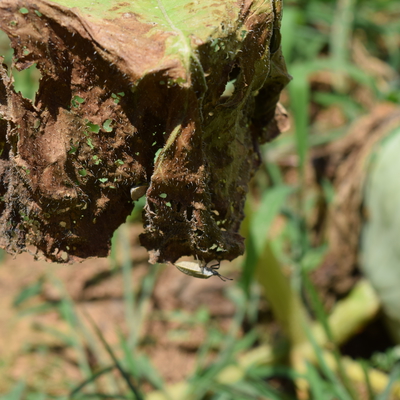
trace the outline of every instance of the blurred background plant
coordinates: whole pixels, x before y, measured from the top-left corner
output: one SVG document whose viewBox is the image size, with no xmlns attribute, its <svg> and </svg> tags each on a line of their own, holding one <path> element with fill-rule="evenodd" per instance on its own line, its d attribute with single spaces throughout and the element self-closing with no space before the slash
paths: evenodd
<svg viewBox="0 0 400 400">
<path fill-rule="evenodd" d="M 399 266 L 396 249 L 396 213 L 397 198 L 396 151 L 390 151 L 398 141 L 400 118 L 400 9 L 394 1 L 336 0 L 285 1 L 282 31 L 282 45 L 289 71 L 294 78 L 280 99 L 291 115 L 292 128 L 262 148 L 264 163 L 251 183 L 242 233 L 246 238 L 246 256 L 231 263 L 222 263 L 223 274 L 234 278 L 234 283 L 224 283 L 215 278 L 205 282 L 185 276 L 171 267 L 146 265 L 146 253 L 138 244 L 144 198 L 138 201 L 127 223 L 115 233 L 111 256 L 106 260 L 89 260 L 80 265 L 62 266 L 33 262 L 31 256 L 24 254 L 13 260 L 2 253 L 0 276 L 2 314 L 0 324 L 0 399 L 119 399 L 316 399 L 400 399 L 397 301 Z M 34 66 L 22 72 L 13 71 L 16 89 L 28 98 L 34 98 L 40 75 Z M 0 37 L 0 51 L 9 65 L 12 54 L 6 36 Z M 394 289 L 385 297 L 390 284 Z"/>
</svg>

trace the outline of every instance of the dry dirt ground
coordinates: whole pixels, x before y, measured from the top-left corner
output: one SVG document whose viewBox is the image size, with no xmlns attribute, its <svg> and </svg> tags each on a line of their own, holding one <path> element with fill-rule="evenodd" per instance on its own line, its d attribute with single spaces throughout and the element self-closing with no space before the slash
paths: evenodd
<svg viewBox="0 0 400 400">
<path fill-rule="evenodd" d="M 61 335 L 65 334 L 72 341 L 77 339 L 79 343 L 82 338 L 71 326 L 56 308 L 38 309 L 47 305 L 57 305 L 64 295 L 73 300 L 74 307 L 86 330 L 91 331 L 87 319 L 82 313 L 82 307 L 92 316 L 108 343 L 116 349 L 117 355 L 121 356 L 118 331 L 128 335 L 129 329 L 126 324 L 123 288 L 124 284 L 121 268 L 111 269 L 110 259 L 91 259 L 79 264 L 63 265 L 34 260 L 32 254 L 24 253 L 14 259 L 6 255 L 0 267 L 0 394 L 7 393 L 16 381 L 25 380 L 31 388 L 54 394 L 65 394 L 68 387 L 68 382 L 78 385 L 83 378 L 79 366 L 79 353 L 74 346 L 67 346 Z M 151 299 L 144 307 L 146 317 L 144 323 L 140 325 L 141 348 L 149 357 L 154 367 L 167 383 L 176 382 L 193 372 L 196 352 L 206 336 L 205 325 L 209 330 L 214 324 L 221 330 L 227 329 L 235 310 L 233 304 L 223 295 L 223 291 L 231 285 L 233 281 L 223 282 L 215 277 L 208 280 L 194 279 L 183 274 L 171 266 L 157 266 L 160 270 Z M 141 230 L 140 225 L 131 225 L 129 229 L 131 245 L 131 256 L 134 267 L 131 271 L 131 284 L 137 294 L 142 278 L 151 266 L 147 262 L 147 251 L 138 245 L 137 237 Z M 96 351 L 90 345 L 84 349 L 90 365 L 110 365 L 111 361 L 96 337 Z M 22 291 L 42 281 L 40 292 L 18 306 L 13 305 Z M 212 318 L 210 323 L 197 323 L 189 318 L 192 312 L 203 307 L 208 310 Z M 35 312 L 29 312 L 33 307 L 38 307 Z M 97 337 L 92 331 L 89 335 Z"/>
<path fill-rule="evenodd" d="M 221 263 L 222 274 L 231 277 L 233 281 L 223 282 L 216 277 L 206 280 L 195 279 L 181 273 L 172 266 L 150 266 L 147 262 L 147 251 L 138 244 L 138 236 L 143 229 L 138 223 L 123 226 L 129 237 L 132 264 L 130 284 L 138 299 L 143 288 L 143 278 L 148 274 L 149 268 L 157 268 L 156 283 L 148 299 L 142 306 L 143 319 L 140 323 L 136 313 L 130 327 L 127 323 L 123 275 L 121 267 L 123 251 L 117 246 L 115 267 L 110 258 L 89 259 L 79 264 L 66 265 L 35 261 L 31 254 L 25 253 L 13 258 L 6 255 L 0 265 L 0 395 L 8 393 L 15 383 L 21 380 L 26 381 L 31 390 L 56 395 L 64 395 L 84 379 L 81 366 L 85 359 L 93 371 L 112 364 L 109 356 L 95 334 L 82 310 L 87 311 L 100 329 L 106 340 L 113 348 L 119 358 L 123 357 L 120 342 L 120 333 L 128 339 L 132 331 L 138 336 L 140 352 L 145 353 L 156 371 L 168 383 L 178 382 L 190 376 L 196 367 L 198 350 L 212 331 L 219 332 L 219 338 L 228 330 L 235 312 L 235 307 L 226 294 L 226 289 L 233 289 L 240 276 L 240 263 Z M 343 352 L 356 358 L 360 357 L 369 358 L 374 351 L 383 351 L 391 344 L 380 321 L 375 321 L 343 347 Z M 313 277 L 323 298 L 339 299 L 343 294 L 335 288 L 335 282 L 354 279 L 354 270 L 344 269 L 335 269 L 335 279 L 323 280 Z M 267 304 L 262 302 L 259 313 L 262 317 L 263 330 L 272 335 L 277 332 Z M 75 324 L 67 322 L 68 307 L 62 307 L 62 299 L 71 299 L 79 321 Z M 20 295 L 36 285 L 37 293 L 18 305 L 15 304 Z M 100 378 L 100 386 L 107 392 L 107 376 Z M 318 275 L 329 274 L 329 269 L 325 262 Z"/>
</svg>

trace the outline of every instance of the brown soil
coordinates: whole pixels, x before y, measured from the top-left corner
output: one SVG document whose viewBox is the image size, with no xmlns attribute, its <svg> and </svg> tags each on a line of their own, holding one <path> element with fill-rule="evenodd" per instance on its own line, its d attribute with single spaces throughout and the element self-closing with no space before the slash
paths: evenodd
<svg viewBox="0 0 400 400">
<path fill-rule="evenodd" d="M 76 385 L 84 379 L 78 365 L 77 351 L 62 340 L 51 334 L 49 330 L 56 330 L 69 336 L 83 339 L 79 327 L 75 331 L 57 311 L 22 313 L 32 307 L 58 302 L 65 294 L 73 300 L 75 309 L 81 321 L 91 333 L 98 351 L 93 351 L 93 346 L 86 346 L 87 357 L 92 366 L 111 364 L 110 358 L 89 325 L 82 309 L 87 311 L 100 329 L 106 340 L 115 350 L 117 355 L 122 356 L 119 344 L 118 332 L 122 331 L 126 337 L 130 333 L 126 323 L 122 273 L 119 267 L 114 273 L 109 259 L 89 259 L 80 264 L 62 265 L 33 260 L 32 255 L 25 253 L 13 258 L 6 255 L 0 269 L 0 348 L 0 393 L 7 393 L 17 380 L 25 380 L 31 388 L 45 393 L 64 394 L 68 391 L 68 382 Z M 177 382 L 190 375 L 194 368 L 197 350 L 204 341 L 206 330 L 215 327 L 226 329 L 235 310 L 234 305 L 223 295 L 223 291 L 233 283 L 223 282 L 215 277 L 205 281 L 186 276 L 171 266 L 150 266 L 147 262 L 147 252 L 138 243 L 138 236 L 142 228 L 137 225 L 131 225 L 129 231 L 132 243 L 131 254 L 134 266 L 131 273 L 131 283 L 136 292 L 148 268 L 160 268 L 159 275 L 150 301 L 145 308 L 145 323 L 141 326 L 140 337 L 141 348 L 148 356 L 152 364 L 167 383 Z M 39 294 L 17 307 L 12 304 L 23 289 L 36 283 L 43 279 L 43 287 Z M 205 324 L 190 318 L 189 314 L 202 308 L 209 310 L 212 319 Z M 223 264 L 221 268 L 225 270 L 227 265 Z"/>
</svg>

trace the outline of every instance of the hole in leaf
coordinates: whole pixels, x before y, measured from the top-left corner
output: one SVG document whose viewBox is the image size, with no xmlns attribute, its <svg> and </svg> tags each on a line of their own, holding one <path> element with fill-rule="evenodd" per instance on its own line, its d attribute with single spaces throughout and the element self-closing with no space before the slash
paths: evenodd
<svg viewBox="0 0 400 400">
<path fill-rule="evenodd" d="M 76 107 L 75 108 L 79 107 L 79 105 L 85 102 L 85 99 L 84 99 L 77 95 L 75 95 L 71 101 L 71 103 L 72 107 Z"/>
<path fill-rule="evenodd" d="M 162 149 L 161 148 L 157 150 L 154 157 L 154 164 L 156 164 L 157 158 L 158 158 L 160 153 L 161 153 Z"/>
<path fill-rule="evenodd" d="M 71 143 L 70 146 L 70 151 L 69 149 L 68 154 L 75 154 L 78 149 L 78 143 L 75 145 Z"/>
<path fill-rule="evenodd" d="M 14 52 L 12 48 L 11 47 L 11 42 L 8 37 L 6 33 L 4 31 L 0 30 L 0 55 L 5 58 L 4 59 L 4 64 L 6 64 L 8 68 L 10 68 L 12 59 L 13 52 Z"/>
<path fill-rule="evenodd" d="M 107 132 L 112 132 L 113 129 L 112 129 L 111 125 L 112 121 L 111 119 L 107 119 L 103 124 L 103 129 Z"/>
<path fill-rule="evenodd" d="M 35 63 L 25 70 L 19 71 L 15 68 L 13 68 L 12 73 L 14 80 L 14 88 L 16 92 L 20 92 L 22 96 L 33 101 L 37 92 L 39 88 L 39 81 L 41 77 L 40 72 Z"/>
<path fill-rule="evenodd" d="M 88 146 L 92 149 L 94 149 L 94 146 L 92 142 L 91 138 L 87 138 L 87 142 Z"/>
<path fill-rule="evenodd" d="M 95 133 L 99 133 L 100 129 L 100 126 L 96 124 L 94 124 L 88 121 L 86 124 L 86 125 L 89 129 L 90 131 Z"/>
<path fill-rule="evenodd" d="M 233 94 L 235 90 L 235 84 L 238 77 L 240 75 L 241 69 L 238 65 L 234 65 L 230 72 L 228 76 L 228 80 L 226 84 L 225 89 L 222 95 L 221 94 L 221 99 L 225 99 L 231 97 Z"/>
<path fill-rule="evenodd" d="M 94 155 L 92 158 L 95 165 L 99 165 L 102 161 L 97 155 Z"/>
</svg>

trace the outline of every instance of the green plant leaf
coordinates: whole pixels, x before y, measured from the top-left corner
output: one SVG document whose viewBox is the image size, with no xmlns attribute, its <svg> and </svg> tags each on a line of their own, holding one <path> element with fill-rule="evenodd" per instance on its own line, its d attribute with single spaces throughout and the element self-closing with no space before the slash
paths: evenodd
<svg viewBox="0 0 400 400">
<path fill-rule="evenodd" d="M 250 284 L 253 279 L 257 261 L 261 254 L 268 239 L 268 231 L 274 219 L 278 214 L 284 205 L 287 197 L 294 189 L 285 185 L 281 185 L 272 188 L 265 192 L 263 196 L 259 208 L 250 217 L 250 223 L 249 236 L 247 240 L 247 248 L 246 257 L 243 268 L 242 282 L 247 293 L 248 293 Z"/>
<path fill-rule="evenodd" d="M 23 303 L 32 297 L 33 297 L 41 293 L 43 285 L 43 278 L 41 278 L 37 280 L 37 281 L 30 285 L 24 288 L 23 289 L 17 296 L 14 300 L 13 302 L 13 306 L 16 307 L 20 306 Z"/>
<path fill-rule="evenodd" d="M 398 206 L 400 201 L 400 187 L 398 183 L 398 171 L 400 167 L 400 160 L 398 156 L 400 149 L 400 129 L 396 128 L 377 146 L 371 159 L 365 191 L 365 205 L 369 216 L 363 227 L 361 262 L 363 270 L 373 286 L 382 302 L 384 311 L 391 333 L 398 343 L 400 339 L 400 311 L 399 307 L 400 301 L 400 272 L 399 268 L 400 258 L 398 241 L 400 233 L 400 210 Z"/>
</svg>

